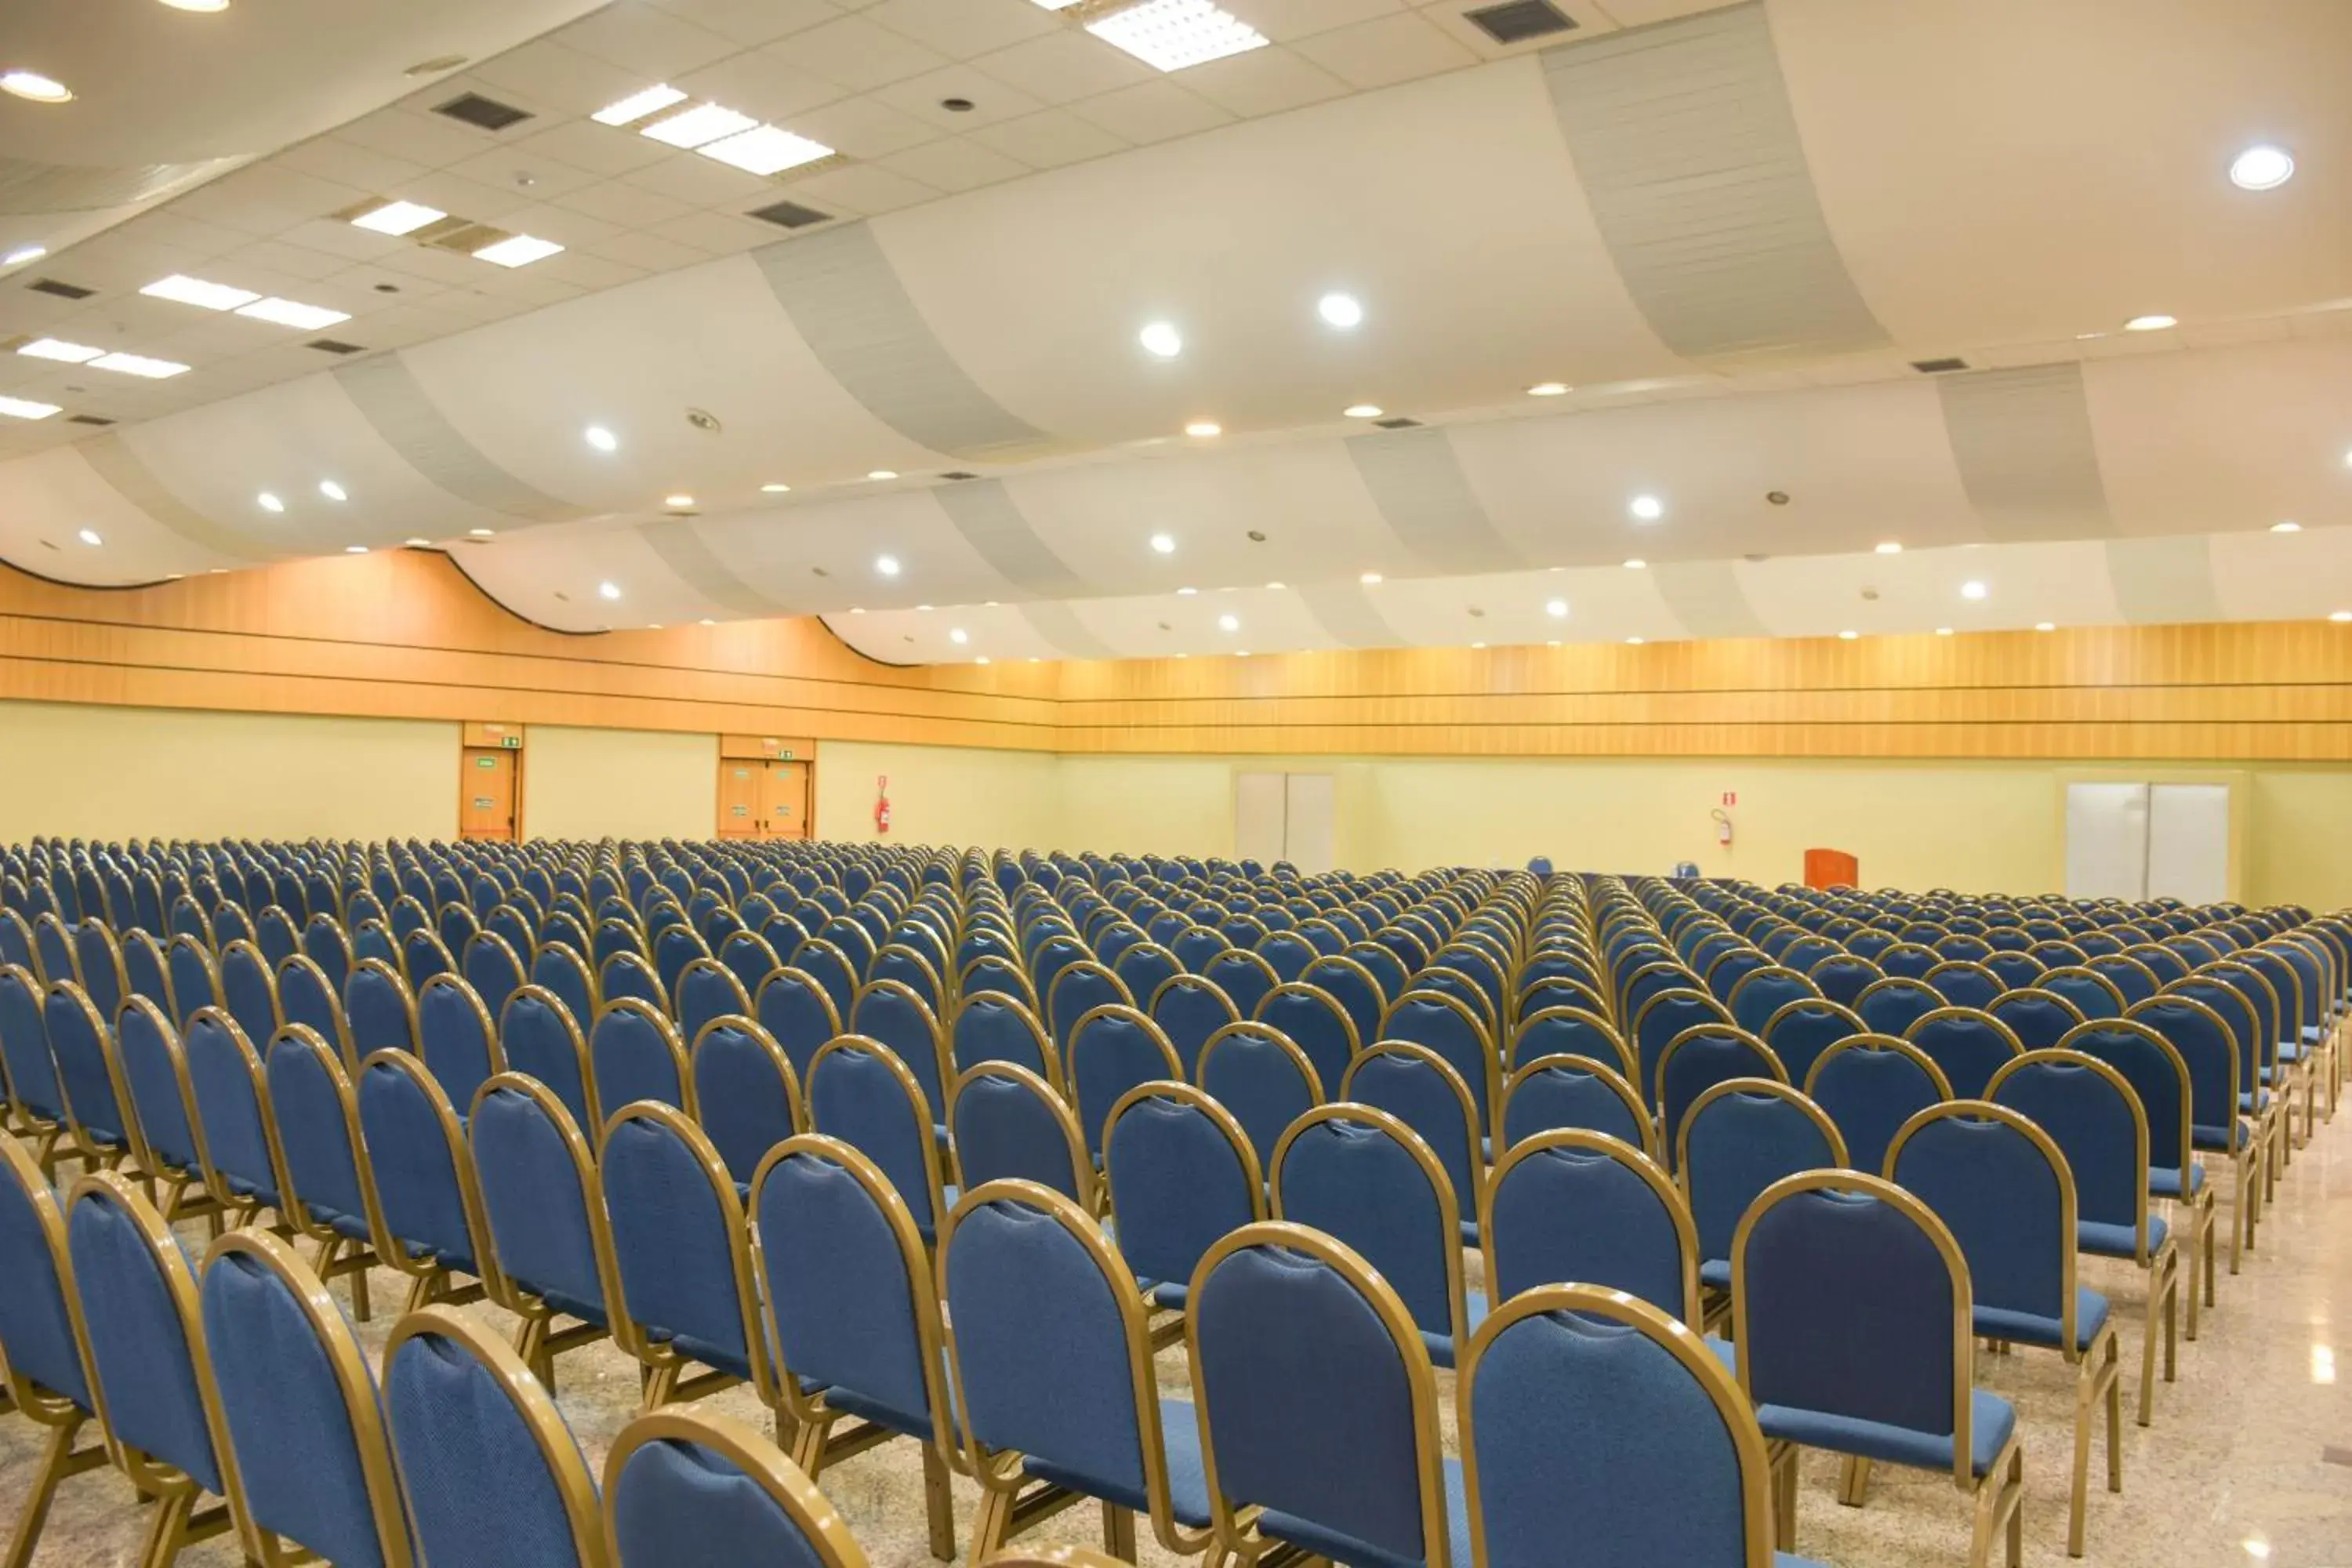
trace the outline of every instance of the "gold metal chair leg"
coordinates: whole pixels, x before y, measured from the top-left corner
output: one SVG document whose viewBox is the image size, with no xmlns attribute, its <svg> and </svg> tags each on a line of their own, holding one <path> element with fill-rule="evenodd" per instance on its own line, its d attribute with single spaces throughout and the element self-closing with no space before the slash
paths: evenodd
<svg viewBox="0 0 2352 1568">
<path fill-rule="evenodd" d="M 1847 1507 L 1861 1508 L 1865 1500 L 1872 1461 L 1856 1456 L 1847 1456 L 1843 1461 L 1841 1473 L 1840 1501 Z"/>
<path fill-rule="evenodd" d="M 2068 1552 L 2071 1557 L 2081 1558 L 2084 1552 L 2086 1499 L 2092 1431 L 2097 1414 L 2097 1366 L 2086 1358 L 2078 1379 L 2070 1502 Z M 2110 1447 L 2111 1458 L 2114 1452 L 2112 1436 Z"/>
<path fill-rule="evenodd" d="M 931 1555 L 941 1563 L 953 1563 L 956 1553 L 953 1501 L 947 1462 L 935 1442 L 919 1443 L 922 1458 L 925 1499 Z"/>
<path fill-rule="evenodd" d="M 192 1489 L 174 1492 L 162 1499 L 142 1549 L 139 1561 L 142 1568 L 168 1568 L 182 1549 L 189 1517 L 193 1512 L 196 1497 Z"/>
<path fill-rule="evenodd" d="M 1111 1556 L 1122 1562 L 1133 1563 L 1136 1555 L 1134 1514 L 1129 1509 L 1105 1502 L 1102 1506 L 1102 1535 L 1104 1549 Z"/>
<path fill-rule="evenodd" d="M 84 1423 L 77 1419 L 52 1428 L 28 1495 L 20 1512 L 5 1562 L 5 1568 L 26 1568 L 31 1562 L 57 1490 L 64 1479 L 110 1462 L 103 1446 L 76 1454 L 72 1446 Z"/>
<path fill-rule="evenodd" d="M 674 1361 L 665 1364 L 651 1366 L 645 1379 L 641 1411 L 651 1412 L 668 1403 L 675 1394 L 679 1375 L 679 1364 Z"/>
<path fill-rule="evenodd" d="M 981 1500 L 973 1520 L 968 1561 L 969 1568 L 980 1568 L 1001 1551 L 1007 1538 L 1015 1493 L 983 1486 Z"/>
</svg>

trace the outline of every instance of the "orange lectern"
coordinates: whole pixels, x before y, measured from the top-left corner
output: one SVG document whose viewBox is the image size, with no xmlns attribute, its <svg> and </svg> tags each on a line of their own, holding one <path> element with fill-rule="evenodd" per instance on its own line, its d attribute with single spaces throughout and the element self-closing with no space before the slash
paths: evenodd
<svg viewBox="0 0 2352 1568">
<path fill-rule="evenodd" d="M 1832 849 L 1815 848 L 1806 850 L 1804 860 L 1804 879 L 1807 886 L 1818 889 L 1858 886 L 1858 862 L 1853 855 Z"/>
</svg>

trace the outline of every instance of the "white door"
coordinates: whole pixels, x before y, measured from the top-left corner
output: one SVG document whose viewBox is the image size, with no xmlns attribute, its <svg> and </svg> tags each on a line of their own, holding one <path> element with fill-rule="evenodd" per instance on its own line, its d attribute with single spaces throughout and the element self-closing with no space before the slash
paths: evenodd
<svg viewBox="0 0 2352 1568">
<path fill-rule="evenodd" d="M 2227 897 L 2231 793 L 2227 784 L 2158 784 L 2151 787 L 2148 808 L 2146 897 L 2175 897 L 2191 904 L 2216 903 Z"/>
<path fill-rule="evenodd" d="M 2114 898 L 2135 900 L 2147 897 L 2147 881 L 2149 786 L 2144 784 L 2070 783 L 2067 787 L 2065 859 L 2067 897 L 2078 899 Z"/>
<path fill-rule="evenodd" d="M 1281 773 L 1240 773 L 1235 779 L 1234 858 L 1254 861 L 1269 868 L 1286 857 L 1287 802 L 1286 775 Z"/>
<path fill-rule="evenodd" d="M 1333 869 L 1336 807 L 1335 777 L 1328 773 L 1296 773 L 1287 775 L 1285 846 L 1284 856 L 1302 873 L 1313 875 Z"/>
</svg>

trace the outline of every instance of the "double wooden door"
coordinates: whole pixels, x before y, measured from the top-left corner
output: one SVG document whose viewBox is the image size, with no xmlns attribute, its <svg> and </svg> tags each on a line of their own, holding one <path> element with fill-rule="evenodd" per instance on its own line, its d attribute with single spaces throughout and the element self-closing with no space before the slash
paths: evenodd
<svg viewBox="0 0 2352 1568">
<path fill-rule="evenodd" d="M 720 838 L 805 838 L 812 836 L 809 763 L 803 761 L 772 761 L 754 759 L 721 759 L 718 832 Z"/>
</svg>

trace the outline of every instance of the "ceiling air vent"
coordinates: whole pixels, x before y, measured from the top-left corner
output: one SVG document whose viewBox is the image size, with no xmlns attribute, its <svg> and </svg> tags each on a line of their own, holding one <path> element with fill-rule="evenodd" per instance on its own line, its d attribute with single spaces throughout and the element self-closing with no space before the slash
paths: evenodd
<svg viewBox="0 0 2352 1568">
<path fill-rule="evenodd" d="M 432 226 L 414 236 L 425 245 L 467 255 L 470 255 L 514 237 L 512 232 L 480 223 L 460 222 L 456 226 Z"/>
<path fill-rule="evenodd" d="M 782 200 L 751 211 L 747 216 L 789 229 L 797 229 L 829 221 L 833 216 L 789 200 Z"/>
<path fill-rule="evenodd" d="M 1378 419 L 1372 422 L 1380 428 L 1392 430 L 1417 428 L 1422 426 L 1423 422 L 1409 416 L 1396 416 Z"/>
<path fill-rule="evenodd" d="M 957 470 L 942 472 L 940 477 L 942 480 L 953 482 L 972 480 L 979 477 L 976 473 Z"/>
<path fill-rule="evenodd" d="M 1930 374 L 1947 374 L 1967 370 L 1969 366 L 1964 359 L 1958 357 L 1943 357 L 1912 362 L 1912 368 L 1919 373 Z"/>
<path fill-rule="evenodd" d="M 79 300 L 90 297 L 96 290 L 91 289 L 45 277 L 34 280 L 26 286 L 33 290 L 69 300 Z"/>
<path fill-rule="evenodd" d="M 334 355 L 346 355 L 364 352 L 363 346 L 331 338 L 320 338 L 310 342 L 304 346 Z"/>
<path fill-rule="evenodd" d="M 1499 44 L 1514 45 L 1572 31 L 1578 25 L 1549 0 L 1510 0 L 1507 3 L 1480 7 L 1465 13 L 1465 18 Z"/>
<path fill-rule="evenodd" d="M 533 117 L 530 112 L 474 92 L 467 92 L 435 108 L 436 113 L 495 132 Z"/>
<path fill-rule="evenodd" d="M 68 422 L 91 426 L 107 426 L 118 422 L 111 418 L 86 414 L 68 416 Z"/>
</svg>

